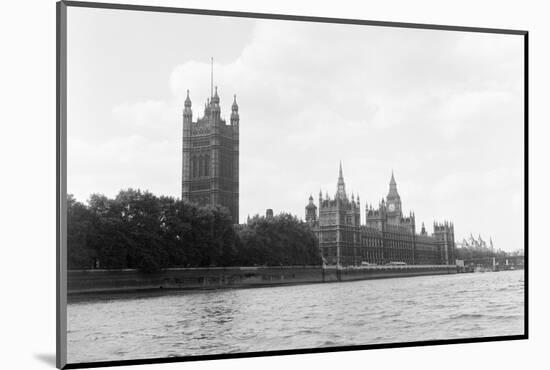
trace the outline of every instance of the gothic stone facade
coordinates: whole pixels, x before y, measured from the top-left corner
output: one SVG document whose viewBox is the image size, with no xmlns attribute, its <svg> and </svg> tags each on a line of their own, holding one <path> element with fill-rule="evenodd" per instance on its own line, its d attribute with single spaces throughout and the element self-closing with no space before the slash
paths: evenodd
<svg viewBox="0 0 550 370">
<path fill-rule="evenodd" d="M 309 203 L 306 207 L 306 220 L 316 232 L 323 259 L 326 264 L 346 266 L 359 265 L 364 262 L 375 264 L 385 264 L 391 262 L 403 262 L 407 264 L 428 265 L 444 265 L 455 264 L 454 226 L 452 222 L 434 223 L 432 235 L 428 235 L 423 223 L 420 233 L 416 233 L 415 213 L 411 212 L 408 217 L 403 216 L 402 205 L 393 173 L 391 178 L 389 192 L 385 200 L 381 200 L 376 210 L 371 206 L 365 206 L 366 225 L 361 225 L 360 214 L 360 197 L 352 194 L 350 200 L 346 193 L 341 164 L 335 197 L 331 199 L 327 193 L 324 199 L 320 191 L 318 212 L 311 195 L 309 199 Z"/>
<path fill-rule="evenodd" d="M 205 105 L 203 117 L 193 122 L 192 104 L 187 90 L 187 97 L 184 104 L 183 118 L 182 173 L 182 199 L 201 205 L 221 205 L 228 209 L 234 223 L 238 223 L 239 217 L 239 118 L 238 107 L 235 95 L 229 125 L 220 116 L 220 101 L 216 87 L 215 92 Z"/>
</svg>

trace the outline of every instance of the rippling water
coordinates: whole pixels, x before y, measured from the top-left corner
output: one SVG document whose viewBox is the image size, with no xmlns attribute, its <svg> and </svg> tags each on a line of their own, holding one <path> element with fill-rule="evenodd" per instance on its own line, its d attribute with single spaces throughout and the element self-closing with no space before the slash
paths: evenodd
<svg viewBox="0 0 550 370">
<path fill-rule="evenodd" d="M 524 287 L 523 270 L 493 273 L 428 276 L 336 283 L 216 291 L 188 292 L 143 298 L 102 300 L 68 304 L 68 362 L 103 361 L 274 350 L 427 340 L 523 334 L 523 295 Z"/>
</svg>

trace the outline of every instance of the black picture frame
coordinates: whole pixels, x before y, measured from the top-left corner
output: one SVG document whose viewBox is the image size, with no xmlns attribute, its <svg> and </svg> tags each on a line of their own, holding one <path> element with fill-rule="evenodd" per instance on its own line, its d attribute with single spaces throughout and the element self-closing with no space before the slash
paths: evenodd
<svg viewBox="0 0 550 370">
<path fill-rule="evenodd" d="M 56 5 L 56 128 L 57 132 L 56 143 L 56 286 L 56 367 L 62 369 L 85 368 L 194 361 L 287 355 L 350 351 L 373 349 L 426 346 L 518 340 L 529 339 L 529 242 L 528 238 L 529 220 L 528 202 L 529 198 L 529 123 L 529 32 L 525 30 L 486 28 L 367 20 L 244 12 L 123 4 L 73 1 L 59 1 Z M 524 136 L 523 146 L 524 164 L 524 254 L 525 258 L 524 279 L 524 334 L 473 338 L 436 340 L 378 344 L 344 346 L 334 347 L 284 350 L 161 358 L 147 358 L 127 360 L 72 363 L 67 363 L 66 351 L 67 347 L 67 200 L 67 10 L 70 7 L 125 10 L 130 11 L 172 13 L 294 21 L 300 21 L 355 25 L 376 26 L 449 31 L 456 31 L 515 35 L 523 36 L 524 86 L 524 120 L 523 124 Z"/>
</svg>

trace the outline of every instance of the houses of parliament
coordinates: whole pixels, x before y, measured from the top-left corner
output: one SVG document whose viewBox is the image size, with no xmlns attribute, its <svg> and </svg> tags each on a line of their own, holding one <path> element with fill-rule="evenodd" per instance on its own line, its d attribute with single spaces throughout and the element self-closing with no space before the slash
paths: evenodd
<svg viewBox="0 0 550 370">
<path fill-rule="evenodd" d="M 455 264 L 454 225 L 448 222 L 433 224 L 433 232 L 429 236 L 423 224 L 419 233 L 417 233 L 414 212 L 404 217 L 396 183 L 392 172 L 388 195 L 379 203 L 377 208 L 365 207 L 365 216 L 366 224 L 361 224 L 361 206 L 359 196 L 347 197 L 341 164 L 337 185 L 337 190 L 333 198 L 319 194 L 318 208 L 311 197 L 306 208 L 306 221 L 317 235 L 321 254 L 326 264 L 345 266 L 360 265 L 365 262 L 379 264 L 394 262 L 429 265 Z M 188 92 L 184 103 L 183 118 L 182 157 L 182 199 L 201 205 L 221 205 L 228 209 L 234 223 L 239 223 L 239 108 L 234 95 L 229 123 L 221 118 L 220 99 L 216 88 L 211 87 L 211 96 L 206 102 L 202 116 L 193 121 L 192 103 Z"/>
<path fill-rule="evenodd" d="M 423 223 L 419 234 L 416 230 L 415 214 L 411 211 L 408 216 L 403 216 L 401 200 L 393 173 L 389 185 L 389 191 L 385 199 L 381 200 L 376 209 L 371 206 L 365 207 L 365 224 L 361 225 L 361 205 L 359 196 L 347 196 L 341 163 L 336 192 L 333 198 L 319 193 L 319 208 L 314 203 L 313 196 L 309 197 L 309 203 L 305 208 L 306 221 L 316 233 L 324 262 L 330 265 L 351 266 L 365 263 L 384 264 L 393 262 L 422 265 L 455 265 L 454 226 L 452 222 L 434 223 L 431 235 L 427 232 Z"/>
</svg>

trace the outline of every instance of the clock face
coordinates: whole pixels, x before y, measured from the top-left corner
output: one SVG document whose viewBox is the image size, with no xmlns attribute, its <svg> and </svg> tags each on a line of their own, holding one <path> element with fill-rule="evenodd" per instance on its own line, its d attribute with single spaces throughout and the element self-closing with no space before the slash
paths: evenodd
<svg viewBox="0 0 550 370">
<path fill-rule="evenodd" d="M 391 203 L 389 206 L 389 211 L 391 212 L 395 211 L 395 204 Z"/>
</svg>

